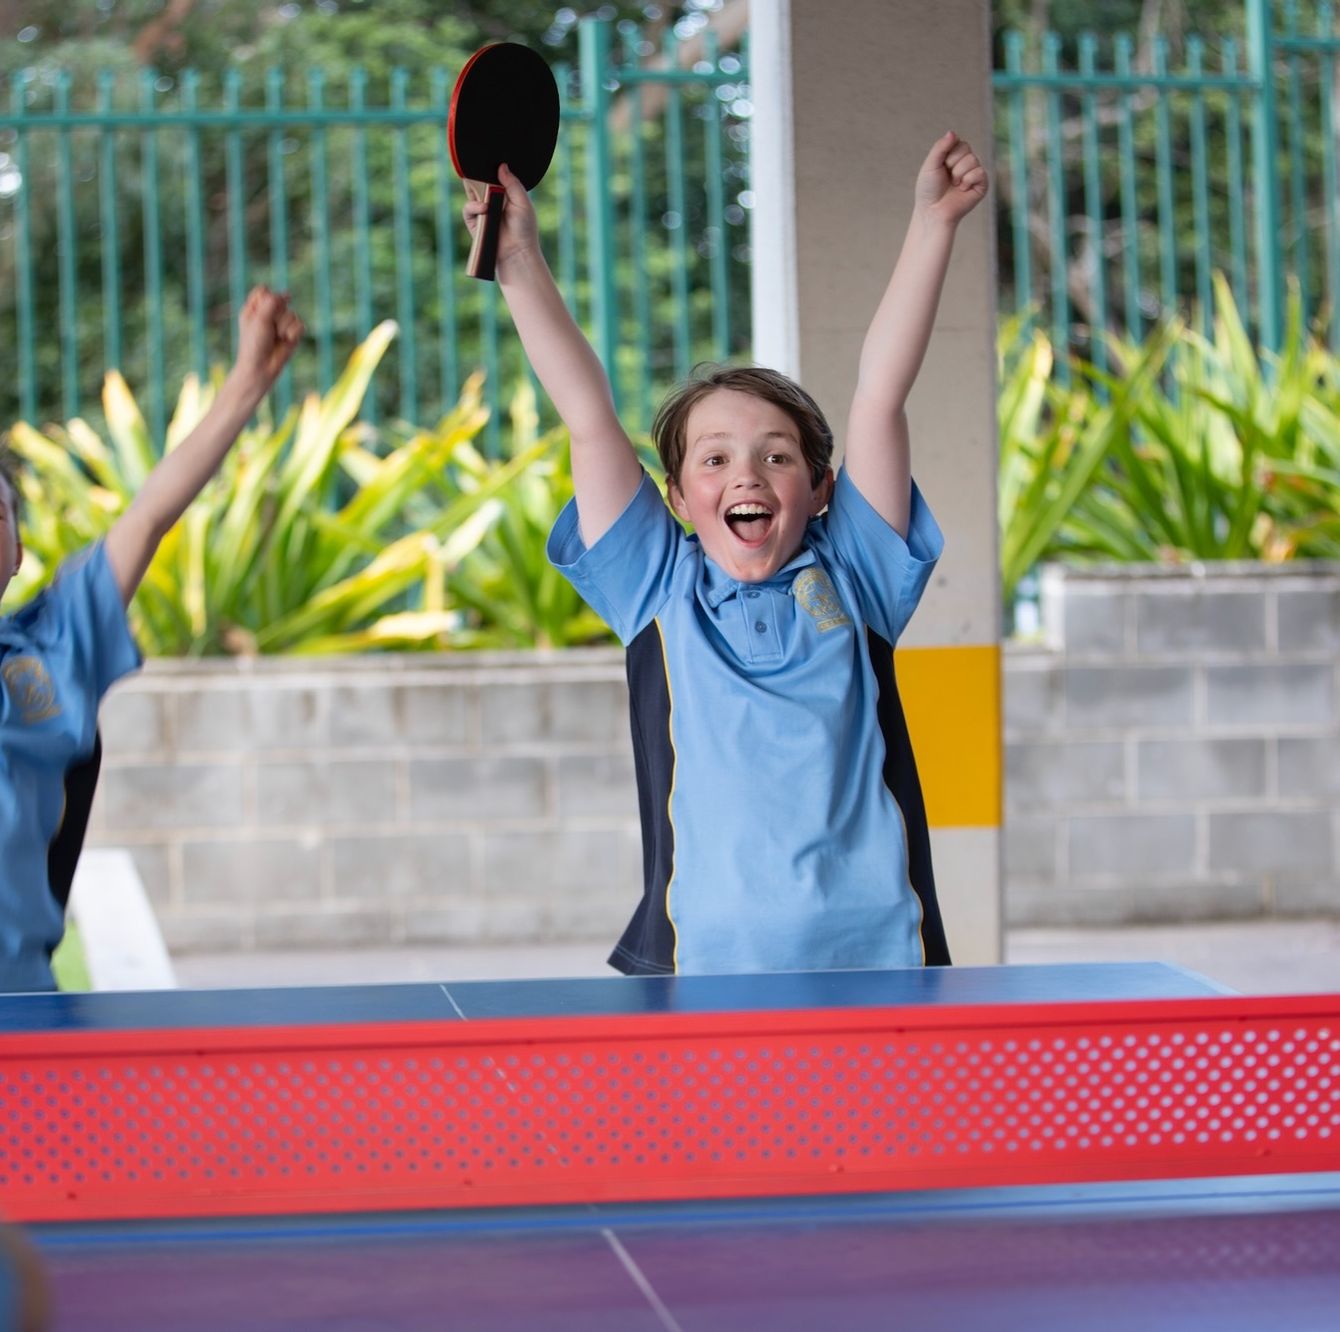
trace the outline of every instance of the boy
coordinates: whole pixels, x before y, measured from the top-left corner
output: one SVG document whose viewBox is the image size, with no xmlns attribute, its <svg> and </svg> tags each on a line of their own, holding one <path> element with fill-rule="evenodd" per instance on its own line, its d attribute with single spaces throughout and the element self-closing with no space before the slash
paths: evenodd
<svg viewBox="0 0 1340 1332">
<path fill-rule="evenodd" d="M 921 595 L 942 545 L 937 526 L 911 481 L 905 402 L 927 346 L 957 224 L 986 194 L 986 173 L 969 147 L 950 132 L 934 145 L 918 173 L 914 211 L 897 265 L 865 339 L 841 472 L 833 478 L 831 432 L 813 399 L 784 376 L 761 370 L 722 370 L 690 384 L 661 409 L 653 432 L 667 472 L 669 504 L 696 532 L 684 536 L 642 469 L 614 413 L 605 373 L 565 308 L 539 250 L 533 210 L 516 177 L 501 171 L 507 195 L 496 273 L 529 359 L 570 431 L 575 498 L 550 535 L 549 555 L 627 645 L 633 733 L 644 834 L 644 899 L 609 961 L 624 973 L 699 973 L 922 965 L 922 905 L 910 884 L 904 815 L 884 778 L 889 751 L 882 729 L 893 680 L 880 681 L 867 641 L 893 645 Z M 478 202 L 465 206 L 468 225 L 483 211 Z M 948 961 L 941 939 L 934 961 Z"/>
<path fill-rule="evenodd" d="M 50 955 L 63 933 L 63 912 L 49 881 L 48 852 L 63 823 L 65 773 L 88 757 L 95 744 L 98 704 L 110 685 L 141 663 L 127 624 L 126 609 L 161 540 L 213 474 L 294 351 L 304 327 L 285 297 L 258 286 L 249 294 L 240 316 L 237 360 L 207 413 L 182 443 L 158 463 L 129 507 L 101 540 L 66 563 L 53 584 L 13 615 L 0 618 L 0 992 L 53 989 Z M 22 560 L 18 490 L 13 470 L 0 470 L 0 596 Z"/>
</svg>

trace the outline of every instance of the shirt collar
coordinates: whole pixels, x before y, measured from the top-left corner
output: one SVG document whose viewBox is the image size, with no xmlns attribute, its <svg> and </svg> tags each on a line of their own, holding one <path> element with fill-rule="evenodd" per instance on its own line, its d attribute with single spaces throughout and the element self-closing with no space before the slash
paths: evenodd
<svg viewBox="0 0 1340 1332">
<path fill-rule="evenodd" d="M 815 553 L 806 544 L 791 560 L 768 579 L 758 584 L 746 584 L 730 577 L 709 557 L 704 554 L 703 563 L 702 586 L 703 598 L 709 608 L 715 610 L 724 602 L 737 595 L 744 587 L 759 586 L 776 586 L 789 584 L 799 570 L 816 562 Z"/>
</svg>

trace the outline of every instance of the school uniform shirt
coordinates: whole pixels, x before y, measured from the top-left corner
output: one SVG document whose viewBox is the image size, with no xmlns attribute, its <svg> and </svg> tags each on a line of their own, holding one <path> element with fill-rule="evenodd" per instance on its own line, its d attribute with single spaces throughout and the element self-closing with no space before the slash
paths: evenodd
<svg viewBox="0 0 1340 1332">
<path fill-rule="evenodd" d="M 910 884 L 905 817 L 885 778 L 887 752 L 870 644 L 876 637 L 891 649 L 920 599 L 943 543 L 937 524 L 915 486 L 907 541 L 885 522 L 840 470 L 830 505 L 808 528 L 801 550 L 768 581 L 744 584 L 726 575 L 679 526 L 648 476 L 613 526 L 589 549 L 581 540 L 574 502 L 564 508 L 549 539 L 549 557 L 627 646 L 635 763 L 643 831 L 644 896 L 609 962 L 624 973 L 716 973 L 911 966 L 925 962 L 921 902 Z"/>
<path fill-rule="evenodd" d="M 67 770 L 94 749 L 99 701 L 115 681 L 139 666 L 141 658 L 129 630 L 124 605 L 101 542 L 68 560 L 51 585 L 13 615 L 0 618 L 0 992 L 54 989 L 49 956 L 64 934 L 63 909 L 52 893 L 48 875 L 48 850 L 64 818 L 64 780 Z"/>
</svg>

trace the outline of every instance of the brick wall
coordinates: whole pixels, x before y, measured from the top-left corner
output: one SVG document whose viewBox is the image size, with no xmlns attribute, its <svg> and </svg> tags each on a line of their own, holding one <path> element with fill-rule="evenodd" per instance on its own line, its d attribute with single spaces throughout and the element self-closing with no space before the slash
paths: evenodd
<svg viewBox="0 0 1340 1332">
<path fill-rule="evenodd" d="M 151 896 L 168 944 L 175 950 L 614 937 L 637 901 L 641 878 L 640 842 L 620 652 L 579 651 L 555 655 L 382 656 L 310 663 L 297 659 L 235 663 L 154 662 L 109 695 L 102 712 L 105 758 L 88 843 L 128 847 Z"/>
<path fill-rule="evenodd" d="M 89 843 L 129 847 L 173 949 L 614 938 L 639 896 L 640 848 L 621 653 L 597 649 L 557 654 L 483 654 L 211 663 L 154 662 L 108 697 L 102 719 L 106 753 Z M 1044 587 L 1045 646 L 1006 651 L 1006 911 L 1009 924 L 1062 925 L 1276 915 L 1340 915 L 1340 705 L 1340 566 L 1049 574 Z"/>
<path fill-rule="evenodd" d="M 1314 564 L 1270 567 L 1251 564 L 1170 570 L 1048 571 L 1043 590 L 1044 648 L 1010 648 L 1006 658 L 1006 904 L 1010 924 L 1097 924 L 1255 916 L 1340 915 L 1340 711 L 1337 707 L 1337 654 L 1340 649 L 1340 565 Z"/>
</svg>

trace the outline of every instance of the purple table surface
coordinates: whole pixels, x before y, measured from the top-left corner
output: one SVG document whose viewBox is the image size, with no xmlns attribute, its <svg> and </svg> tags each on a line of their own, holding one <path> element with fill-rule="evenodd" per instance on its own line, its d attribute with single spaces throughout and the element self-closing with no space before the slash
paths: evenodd
<svg viewBox="0 0 1340 1332">
<path fill-rule="evenodd" d="M 214 1222 L 39 1227 L 34 1234 L 58 1293 L 57 1332 L 253 1332 L 460 1329 L 464 1332 L 668 1332 L 814 1332 L 882 1332 L 901 1327 L 960 1332 L 1203 1329 L 1207 1332 L 1333 1332 L 1340 1307 L 1340 1174 L 1283 1177 L 719 1203 Z"/>
</svg>

